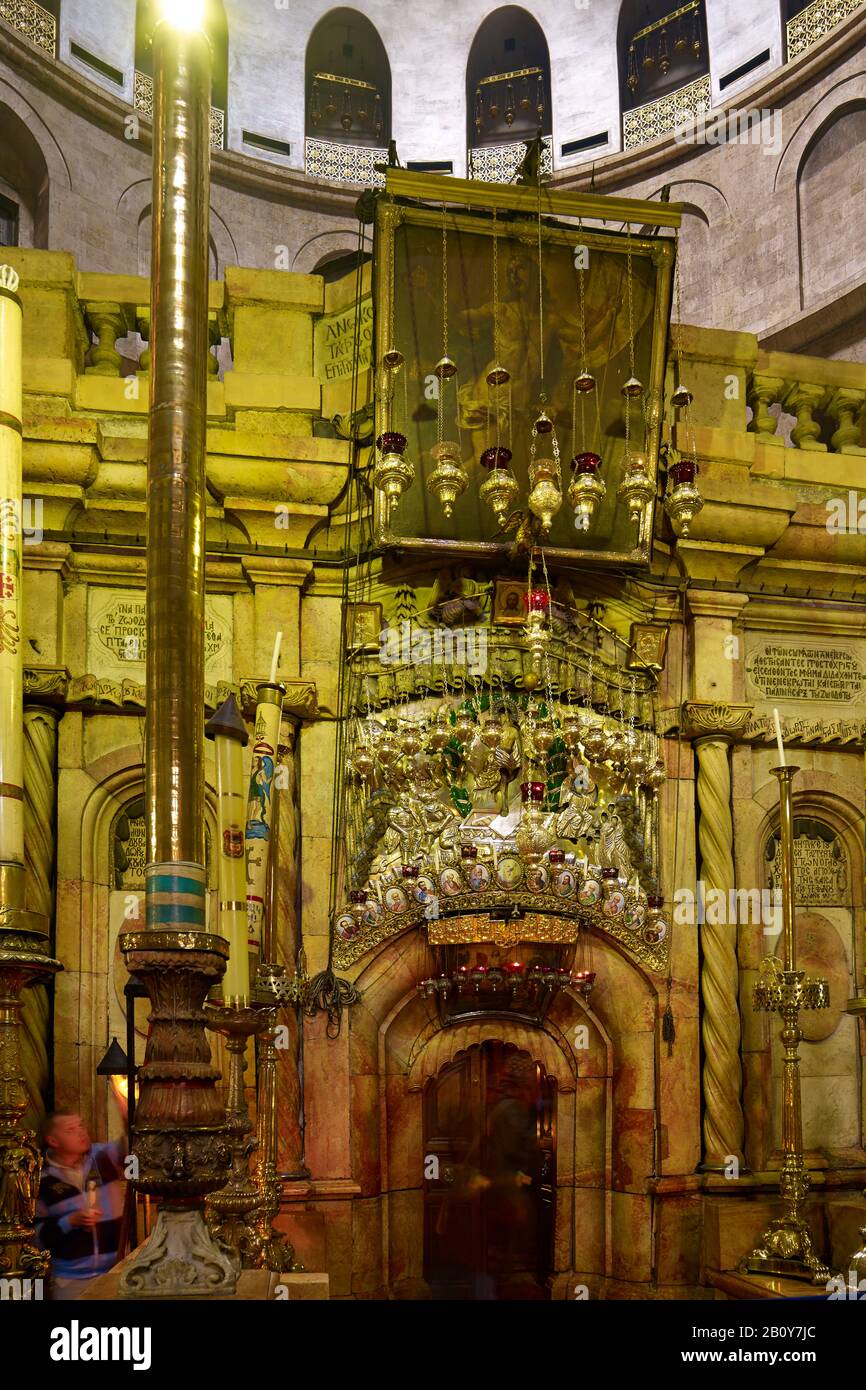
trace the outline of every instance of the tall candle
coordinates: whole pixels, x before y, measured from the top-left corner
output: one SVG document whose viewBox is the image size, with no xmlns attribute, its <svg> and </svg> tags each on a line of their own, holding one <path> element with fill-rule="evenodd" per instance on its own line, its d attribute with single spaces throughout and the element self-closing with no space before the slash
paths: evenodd
<svg viewBox="0 0 866 1390">
<path fill-rule="evenodd" d="M 244 826 L 246 805 L 244 790 L 243 750 L 248 741 L 248 736 L 237 706 L 234 695 L 230 695 L 206 725 L 205 733 L 215 744 L 219 842 L 218 865 L 220 934 L 229 939 L 230 953 L 223 983 L 225 1001 L 249 1002 L 250 977 L 247 939 L 246 867 L 244 853 Z"/>
<path fill-rule="evenodd" d="M 23 876 L 24 854 L 23 793 L 23 708 L 22 593 L 22 306 L 16 292 L 19 277 L 12 267 L 4 264 L 0 268 L 0 865 L 12 866 L 5 872 Z M 0 881 L 10 887 L 12 882 L 4 876 Z M 0 906 L 20 906 L 24 903 L 4 903 Z"/>
<path fill-rule="evenodd" d="M 247 876 L 246 880 L 248 947 L 255 958 L 261 954 L 264 909 L 268 877 L 271 830 L 272 797 L 285 687 L 277 682 L 264 682 L 258 686 L 258 699 L 247 805 L 245 835 Z"/>
<path fill-rule="evenodd" d="M 783 767 L 786 766 L 785 752 L 783 744 L 781 724 L 778 709 L 774 708 L 773 714 L 779 758 L 779 766 Z"/>
<path fill-rule="evenodd" d="M 282 631 L 278 631 L 276 634 L 269 679 L 271 685 L 276 684 L 280 653 L 283 635 Z"/>
</svg>

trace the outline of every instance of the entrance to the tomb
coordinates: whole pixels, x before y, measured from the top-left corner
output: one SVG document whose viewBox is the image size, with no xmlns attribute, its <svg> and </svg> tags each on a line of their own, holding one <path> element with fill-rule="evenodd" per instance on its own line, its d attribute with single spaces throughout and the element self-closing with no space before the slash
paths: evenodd
<svg viewBox="0 0 866 1390">
<path fill-rule="evenodd" d="M 428 1081 L 424 1096 L 425 1205 L 424 1210 L 424 1276 L 435 1298 L 466 1300 L 534 1300 L 548 1298 L 553 1262 L 556 1174 L 556 1081 L 546 1074 L 544 1066 L 512 1044 L 491 1040 L 469 1047 Z"/>
</svg>

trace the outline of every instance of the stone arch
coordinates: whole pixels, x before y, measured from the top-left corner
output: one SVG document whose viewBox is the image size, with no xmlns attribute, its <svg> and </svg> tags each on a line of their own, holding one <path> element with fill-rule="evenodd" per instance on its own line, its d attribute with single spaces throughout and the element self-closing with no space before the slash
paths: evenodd
<svg viewBox="0 0 866 1390">
<path fill-rule="evenodd" d="M 62 152 L 42 119 L 23 97 L 0 78 L 0 192 L 17 207 L 18 229 L 18 245 L 46 250 L 49 244 L 51 188 L 64 190 L 70 187 L 69 170 Z"/>
<path fill-rule="evenodd" d="M 552 1068 L 558 1080 L 557 1277 L 560 1296 L 576 1269 L 603 1279 L 651 1280 L 653 1255 L 649 1244 L 624 1239 L 623 1211 L 647 1199 L 637 1195 L 653 1172 L 659 1096 L 656 1070 L 657 984 L 608 938 L 592 934 L 598 982 L 589 1004 L 567 989 L 560 992 L 539 1029 L 505 1018 L 484 1020 L 484 1035 L 512 1043 Z M 399 1293 L 417 1289 L 423 1276 L 423 1079 L 425 1050 L 436 1048 L 445 1056 L 470 1038 L 455 1024 L 443 1030 L 416 986 L 434 967 L 423 931 L 414 927 L 385 943 L 363 966 L 355 980 L 363 998 L 349 1011 L 346 1049 L 352 1116 L 349 1144 L 352 1179 L 364 1196 L 381 1201 L 373 1287 Z M 436 1039 L 456 1028 L 454 1045 Z M 371 1277 L 357 1269 L 353 1278 Z"/>
<path fill-rule="evenodd" d="M 227 264 L 234 265 L 238 263 L 237 249 L 226 224 L 212 206 L 210 211 L 209 248 L 209 279 L 214 280 L 219 279 L 223 273 Z M 146 278 L 150 275 L 152 208 L 149 200 L 137 216 L 137 252 L 138 274 Z M 149 183 L 146 187 L 149 194 Z"/>
<path fill-rule="evenodd" d="M 386 146 L 391 137 L 392 123 L 391 69 L 385 45 L 373 21 L 359 10 L 344 5 L 326 12 L 315 24 L 308 39 L 305 58 L 305 133 L 308 138 L 365 146 Z M 339 80 L 331 82 L 320 81 L 317 74 L 327 74 Z"/>
<path fill-rule="evenodd" d="M 318 232 L 306 239 L 295 251 L 290 268 L 293 272 L 304 273 L 320 273 L 320 269 L 327 261 L 358 255 L 358 232 L 357 225 Z M 362 246 L 362 254 L 369 253 L 372 248 L 372 241 L 369 232 L 365 231 Z"/>
<path fill-rule="evenodd" d="M 682 319 L 686 323 L 706 327 L 716 326 L 714 299 L 718 273 L 714 260 L 716 247 L 723 243 L 718 231 L 730 215 L 729 204 L 723 192 L 715 185 L 703 180 L 674 180 L 668 185 L 673 201 L 682 203 L 683 217 L 679 235 L 681 298 Z M 660 188 L 648 196 L 657 198 Z"/>
<path fill-rule="evenodd" d="M 113 826 L 125 807 L 145 793 L 141 743 L 129 743 L 88 762 L 85 767 L 72 773 L 69 794 L 65 790 L 62 772 L 57 797 L 64 810 L 58 842 L 58 873 L 56 923 L 57 953 L 65 969 L 58 977 L 55 998 L 55 1067 L 57 1071 L 56 1095 L 58 1107 L 78 1109 L 99 1135 L 106 1134 L 109 1118 L 106 1089 L 95 1075 L 95 1066 L 107 1047 L 112 1031 L 122 1036 L 123 1014 L 115 996 L 117 932 L 110 916 L 112 885 L 110 844 Z M 207 786 L 205 816 L 213 844 L 216 831 L 216 809 L 213 788 Z M 63 843 L 62 824 L 73 828 L 74 842 Z M 215 911 L 211 882 L 210 911 Z"/>
<path fill-rule="evenodd" d="M 864 897 L 864 866 L 862 785 L 855 776 L 844 788 L 848 796 L 828 788 L 828 772 L 819 768 L 800 770 L 794 783 L 793 808 L 794 818 L 820 821 L 837 835 L 844 848 L 848 864 L 849 902 L 843 909 L 795 907 L 795 932 L 802 957 L 801 968 L 830 975 L 833 1029 L 807 1029 L 801 1049 L 805 1146 L 810 1148 L 810 1132 L 842 1132 L 820 1110 L 830 1092 L 840 1105 L 843 1090 L 850 1127 L 857 1130 L 857 1139 L 840 1148 L 864 1150 L 864 1109 L 859 1077 L 859 1044 L 855 1019 L 844 1012 L 847 996 L 839 954 L 847 954 L 851 988 L 862 978 L 864 966 L 864 937 L 853 925 L 862 920 Z M 779 1021 L 768 1018 L 755 1023 L 753 1049 L 744 1053 L 745 1107 L 747 1118 L 746 1152 L 750 1166 L 766 1168 L 771 1154 L 779 1148 L 780 1059 L 777 1038 Z M 756 786 L 749 825 L 737 828 L 749 849 L 737 859 L 737 881 L 761 885 L 766 881 L 765 845 L 778 824 L 778 782 L 769 775 Z M 740 924 L 738 933 L 743 1011 L 751 1011 L 751 986 L 762 955 L 782 952 L 777 936 L 760 937 L 760 946 L 755 946 L 755 926 Z M 833 1149 L 825 1151 L 832 1165 Z M 789 760 L 798 762 L 795 749 Z"/>
<path fill-rule="evenodd" d="M 469 52 L 466 70 L 466 148 L 509 143 L 534 138 L 540 125 L 543 136 L 552 132 L 551 74 L 549 48 L 543 28 L 535 17 L 522 6 L 510 4 L 499 7 L 487 14 L 476 31 Z M 486 84 L 486 80 L 499 73 L 520 71 L 526 68 L 540 68 L 541 76 L 535 83 L 511 84 L 510 107 L 507 86 Z M 541 115 L 537 110 L 539 97 L 543 105 Z M 510 108 L 512 117 L 510 124 L 506 117 Z"/>
<path fill-rule="evenodd" d="M 811 138 L 800 160 L 797 181 L 797 213 L 799 240 L 801 308 L 824 299 L 853 280 L 861 279 L 866 268 L 866 237 L 861 218 L 862 189 L 857 186 L 852 167 L 851 151 L 866 144 L 866 97 L 847 101 L 832 112 Z"/>
</svg>

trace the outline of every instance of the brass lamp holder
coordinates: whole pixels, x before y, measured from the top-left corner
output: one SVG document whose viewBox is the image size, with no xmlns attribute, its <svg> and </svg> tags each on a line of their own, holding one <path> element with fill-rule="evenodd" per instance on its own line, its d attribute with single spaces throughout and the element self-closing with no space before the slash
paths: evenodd
<svg viewBox="0 0 866 1390">
<path fill-rule="evenodd" d="M 243 1268 L 270 1268 L 264 1256 L 264 1242 L 253 1217 L 260 1200 L 259 1188 L 250 1173 L 250 1157 L 257 1147 L 245 1094 L 246 1048 L 250 1037 L 262 1037 L 273 1030 L 275 1019 L 275 999 L 272 993 L 257 988 L 245 1006 L 228 1005 L 218 999 L 211 999 L 205 1005 L 206 1027 L 225 1038 L 229 1057 L 226 1115 L 231 1161 L 229 1177 L 226 1185 L 210 1196 L 206 1208 L 206 1218 L 213 1237 L 236 1252 Z"/>
<path fill-rule="evenodd" d="M 34 1133 L 20 1126 L 28 1104 L 20 1053 L 20 1032 L 23 990 L 62 969 L 60 962 L 50 956 L 45 918 L 23 908 L 24 867 L 7 863 L 0 866 L 0 1278 L 45 1278 L 49 1272 L 50 1255 L 36 1244 L 34 1226 L 36 1203 L 42 1168 L 42 1156 Z"/>
<path fill-rule="evenodd" d="M 803 1210 L 811 1182 L 805 1165 L 803 1149 L 799 1046 L 802 1035 L 799 1022 L 800 1010 L 826 1008 L 830 1001 L 827 981 L 797 969 L 794 925 L 793 821 L 790 784 L 799 768 L 787 765 L 770 769 L 779 781 L 784 943 L 784 963 L 771 956 L 762 962 L 760 979 L 754 990 L 754 1011 L 778 1013 L 783 1025 L 780 1036 L 783 1046 L 783 1162 L 778 1186 L 786 1210 L 767 1225 L 756 1247 L 740 1261 L 739 1270 L 745 1273 L 782 1275 L 820 1285 L 829 1282 L 834 1272 L 817 1257 Z"/>
</svg>

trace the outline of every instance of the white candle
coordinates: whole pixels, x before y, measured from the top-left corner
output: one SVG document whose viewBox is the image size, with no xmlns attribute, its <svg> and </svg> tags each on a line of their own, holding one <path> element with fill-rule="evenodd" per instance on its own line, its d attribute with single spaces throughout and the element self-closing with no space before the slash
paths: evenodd
<svg viewBox="0 0 866 1390">
<path fill-rule="evenodd" d="M 276 635 L 274 648 L 270 672 L 270 684 L 276 683 L 279 658 L 283 635 L 282 631 L 278 631 Z"/>
<path fill-rule="evenodd" d="M 781 724 L 778 709 L 774 708 L 773 714 L 779 757 L 779 765 L 782 767 L 786 766 L 785 754 L 783 745 Z"/>
</svg>

